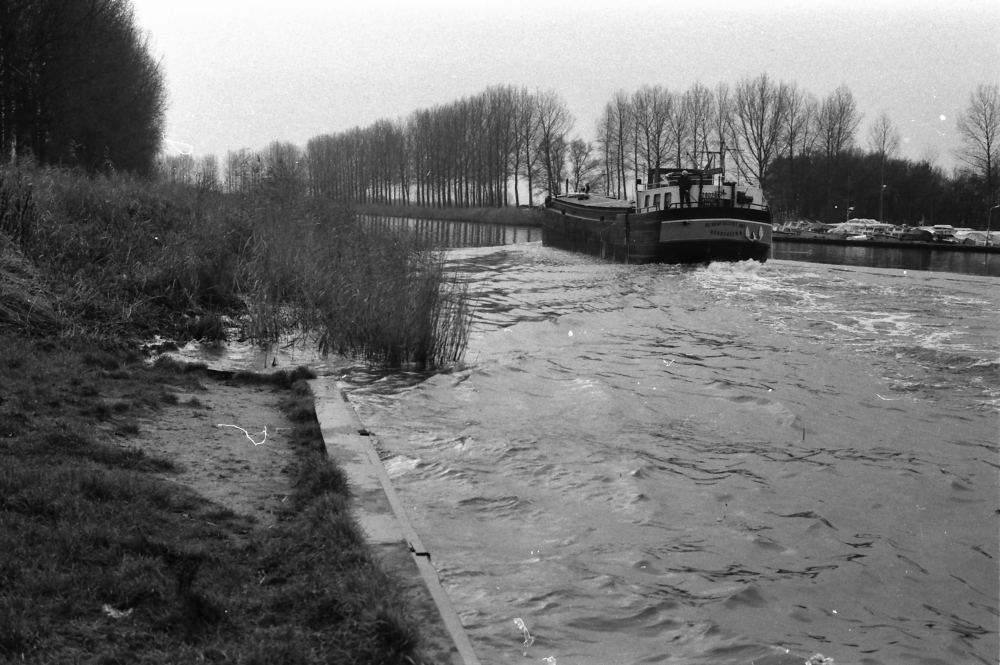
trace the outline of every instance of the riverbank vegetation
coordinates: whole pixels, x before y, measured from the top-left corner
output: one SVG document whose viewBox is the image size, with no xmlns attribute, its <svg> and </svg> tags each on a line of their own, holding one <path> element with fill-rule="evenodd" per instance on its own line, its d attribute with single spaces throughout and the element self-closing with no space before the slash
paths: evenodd
<svg viewBox="0 0 1000 665">
<path fill-rule="evenodd" d="M 0 246 L 5 274 L 0 326 L 27 333 L 85 333 L 110 339 L 219 330 L 219 326 L 201 325 L 226 315 L 236 322 L 238 334 L 261 343 L 273 343 L 287 334 L 297 334 L 327 350 L 361 357 L 390 367 L 406 365 L 421 368 L 446 365 L 459 359 L 464 349 L 469 312 L 463 288 L 445 273 L 441 256 L 405 230 L 371 229 L 348 208 L 328 201 L 309 200 L 277 179 L 265 178 L 257 190 L 244 194 L 226 194 L 209 188 L 140 179 L 125 175 L 85 177 L 66 170 L 26 166 L 0 168 Z"/>
<path fill-rule="evenodd" d="M 429 367 L 455 361 L 464 349 L 469 314 L 462 286 L 444 272 L 442 258 L 408 233 L 366 226 L 348 207 L 310 202 L 268 177 L 256 192 L 233 196 L 202 187 L 139 179 L 122 173 L 92 175 L 24 163 L 0 168 L 0 387 L 0 659 L 45 663 L 82 662 L 421 663 L 419 629 L 396 582 L 379 568 L 350 514 L 343 475 L 321 454 L 318 426 L 298 383 L 288 396 L 290 418 L 298 423 L 292 440 L 302 469 L 296 494 L 272 530 L 169 483 L 175 462 L 147 454 L 135 442 L 144 422 L 167 409 L 188 408 L 197 419 L 198 399 L 180 400 L 175 392 L 199 392 L 206 376 L 166 362 L 149 365 L 140 343 L 159 335 L 168 339 L 238 334 L 265 344 L 296 333 L 331 351 L 351 354 L 385 366 Z M 267 379 L 287 389 L 302 375 L 282 372 Z"/>
<path fill-rule="evenodd" d="M 0 385 L 0 658 L 36 662 L 244 662 L 248 663 L 421 662 L 419 633 L 399 588 L 379 567 L 348 511 L 348 489 L 342 473 L 326 460 L 301 371 L 276 373 L 263 379 L 284 390 L 299 467 L 297 489 L 274 528 L 265 529 L 168 481 L 177 466 L 134 445 L 146 422 L 167 409 L 200 409 L 197 398 L 181 401 L 175 393 L 204 391 L 205 372 L 165 361 L 148 364 L 138 342 L 158 333 L 168 336 L 212 330 L 223 314 L 242 320 L 242 332 L 264 341 L 307 325 L 331 347 L 382 362 L 429 362 L 449 354 L 462 339 L 440 342 L 433 328 L 443 312 L 462 313 L 440 304 L 444 275 L 436 258 L 407 236 L 371 233 L 345 208 L 314 209 L 274 191 L 253 197 L 232 197 L 208 190 L 140 180 L 123 175 L 89 177 L 65 170 L 26 166 L 0 169 L 0 360 L 4 380 Z M 396 312 L 382 312 L 366 303 L 394 290 Z M 379 277 L 385 273 L 424 280 L 411 288 Z M 379 329 L 379 321 L 414 326 L 389 332 Z"/>
</svg>

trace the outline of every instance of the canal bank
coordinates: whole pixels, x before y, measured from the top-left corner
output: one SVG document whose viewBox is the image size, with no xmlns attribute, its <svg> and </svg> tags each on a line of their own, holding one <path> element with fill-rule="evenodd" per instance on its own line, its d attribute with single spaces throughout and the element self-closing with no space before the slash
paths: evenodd
<svg viewBox="0 0 1000 665">
<path fill-rule="evenodd" d="M 805 239 L 775 239 L 771 249 L 771 259 L 831 265 L 954 273 L 991 277 L 1000 277 L 1000 260 L 995 247 L 988 248 L 931 243 L 894 243 L 875 241 L 849 241 Z"/>
<path fill-rule="evenodd" d="M 376 551 L 384 566 L 395 574 L 409 596 L 414 614 L 419 622 L 427 653 L 435 662 L 459 665 L 478 665 L 479 661 L 461 622 L 431 563 L 432 554 L 424 547 L 406 515 L 405 508 L 393 490 L 390 480 L 373 443 L 373 437 L 364 427 L 345 393 L 339 388 L 335 379 L 325 377 L 308 381 L 316 404 L 316 413 L 327 454 L 346 474 L 352 493 L 352 513 L 360 524 L 372 548 Z"/>
<path fill-rule="evenodd" d="M 827 238 L 773 235 L 773 244 L 813 244 L 837 246 L 848 246 L 871 247 L 898 249 L 927 250 L 934 251 L 991 254 L 1000 253 L 1000 246 L 993 245 L 987 246 L 931 242 L 908 241 L 872 240 L 850 240 L 845 237 L 841 238 Z"/>
</svg>

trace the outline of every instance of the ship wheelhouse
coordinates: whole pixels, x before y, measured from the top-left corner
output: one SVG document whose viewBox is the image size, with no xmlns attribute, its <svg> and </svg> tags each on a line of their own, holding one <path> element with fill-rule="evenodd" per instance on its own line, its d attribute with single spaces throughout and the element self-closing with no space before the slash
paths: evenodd
<svg viewBox="0 0 1000 665">
<path fill-rule="evenodd" d="M 768 211 L 768 206 L 760 188 L 723 180 L 720 168 L 702 171 L 692 170 L 688 172 L 691 182 L 690 194 L 691 208 L 740 208 L 751 210 Z M 684 207 L 681 202 L 680 189 L 681 170 L 663 171 L 651 168 L 647 184 L 637 183 L 635 206 L 638 214 L 666 210 L 676 210 Z"/>
</svg>

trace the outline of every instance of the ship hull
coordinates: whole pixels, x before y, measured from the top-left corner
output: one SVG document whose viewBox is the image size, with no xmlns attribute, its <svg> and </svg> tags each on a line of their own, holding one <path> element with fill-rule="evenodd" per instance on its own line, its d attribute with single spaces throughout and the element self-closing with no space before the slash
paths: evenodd
<svg viewBox="0 0 1000 665">
<path fill-rule="evenodd" d="M 543 219 L 543 245 L 581 252 L 620 262 L 637 263 L 693 263 L 753 260 L 764 262 L 769 257 L 772 238 L 769 211 L 728 206 L 682 208 L 636 213 L 627 208 L 604 205 L 589 206 L 565 197 L 555 197 L 547 205 Z"/>
</svg>

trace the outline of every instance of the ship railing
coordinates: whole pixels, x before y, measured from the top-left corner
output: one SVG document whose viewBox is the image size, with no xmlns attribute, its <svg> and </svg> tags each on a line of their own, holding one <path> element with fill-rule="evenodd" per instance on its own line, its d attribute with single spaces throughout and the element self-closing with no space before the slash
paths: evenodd
<svg viewBox="0 0 1000 665">
<path fill-rule="evenodd" d="M 752 195 L 748 195 L 742 191 L 736 191 L 735 203 L 726 190 L 713 187 L 709 189 L 705 186 L 696 186 L 692 187 L 691 207 L 701 207 L 705 208 L 716 207 L 751 209 L 767 211 L 769 206 L 756 200 Z M 647 212 L 668 209 L 672 210 L 683 207 L 679 200 L 671 197 L 671 193 L 666 193 L 667 202 L 662 204 L 656 203 L 647 206 L 637 205 L 637 212 Z M 649 199 L 648 194 L 644 199 Z"/>
<path fill-rule="evenodd" d="M 769 207 L 768 205 L 755 202 L 746 202 L 733 205 L 731 199 L 727 198 L 722 198 L 715 201 L 707 201 L 700 199 L 692 199 L 690 208 L 714 208 L 718 207 L 723 208 L 748 209 L 767 211 Z M 665 207 L 672 210 L 689 207 L 681 204 L 678 200 L 678 202 L 672 202 Z M 655 209 L 650 206 L 650 210 Z"/>
<path fill-rule="evenodd" d="M 683 205 L 679 202 L 671 202 L 666 205 L 661 205 L 639 206 L 636 210 L 637 213 L 644 213 L 653 212 L 661 210 L 675 210 L 687 207 L 693 208 L 728 208 L 762 210 L 765 211 L 769 210 L 769 206 L 765 204 L 753 203 L 747 203 L 736 205 L 731 205 L 731 199 L 725 198 L 715 200 L 704 200 L 692 199 L 690 206 Z"/>
</svg>

